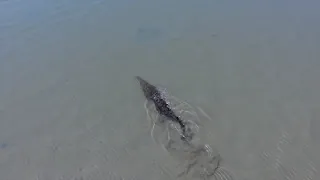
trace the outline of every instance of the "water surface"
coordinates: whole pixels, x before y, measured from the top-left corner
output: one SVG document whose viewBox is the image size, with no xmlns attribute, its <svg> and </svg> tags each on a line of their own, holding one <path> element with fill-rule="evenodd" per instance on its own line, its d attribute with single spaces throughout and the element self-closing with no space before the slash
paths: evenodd
<svg viewBox="0 0 320 180">
<path fill-rule="evenodd" d="M 156 1 L 138 0 L 134 1 L 96 0 L 92 1 L 76 0 L 49 0 L 45 1 L 35 0 L 24 1 L 16 0 L 0 0 L 0 179 L 12 180 L 23 179 L 37 180 L 84 179 L 96 180 L 109 179 L 176 179 L 176 162 L 152 141 L 143 105 L 144 100 L 134 76 L 138 75 L 146 78 L 152 83 L 166 88 L 177 97 L 203 109 L 213 119 L 205 124 L 209 143 L 219 151 L 223 160 L 223 166 L 233 173 L 235 180 L 272 179 L 308 180 L 319 179 L 320 157 L 320 130 L 320 95 L 320 66 L 319 3 L 313 0 L 301 1 L 254 1 L 250 0 L 236 1 L 198 0 Z"/>
</svg>

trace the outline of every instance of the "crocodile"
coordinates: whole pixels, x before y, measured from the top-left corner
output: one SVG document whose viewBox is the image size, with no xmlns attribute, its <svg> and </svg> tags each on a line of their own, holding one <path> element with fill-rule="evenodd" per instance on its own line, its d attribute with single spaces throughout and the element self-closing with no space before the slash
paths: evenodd
<svg viewBox="0 0 320 180">
<path fill-rule="evenodd" d="M 146 99 L 149 101 L 153 102 L 155 106 L 157 111 L 160 115 L 165 117 L 173 122 L 178 123 L 182 131 L 182 134 L 181 139 L 185 141 L 190 140 L 190 135 L 187 135 L 187 128 L 185 124 L 181 118 L 174 113 L 174 112 L 169 106 L 168 102 L 163 97 L 157 87 L 151 84 L 139 76 L 136 76 L 136 78 L 139 82 L 142 90 Z"/>
</svg>

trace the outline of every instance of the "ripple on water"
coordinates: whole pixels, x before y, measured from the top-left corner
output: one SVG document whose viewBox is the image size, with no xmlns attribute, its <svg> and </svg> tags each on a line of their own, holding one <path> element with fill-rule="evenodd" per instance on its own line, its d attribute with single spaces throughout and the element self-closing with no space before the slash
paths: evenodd
<svg viewBox="0 0 320 180">
<path fill-rule="evenodd" d="M 151 135 L 155 142 L 161 146 L 169 155 L 176 159 L 179 165 L 178 178 L 185 179 L 183 178 L 192 179 L 207 180 L 211 179 L 222 180 L 233 180 L 234 176 L 220 164 L 222 159 L 219 152 L 214 148 L 207 144 L 202 122 L 201 122 L 199 117 L 201 114 L 201 119 L 206 118 L 212 119 L 200 108 L 196 109 L 187 103 L 171 95 L 163 88 L 158 88 L 162 96 L 166 101 L 171 109 L 175 112 L 176 115 L 182 119 L 190 134 L 192 134 L 190 140 L 181 139 L 183 134 L 181 129 L 178 124 L 159 115 L 153 103 L 146 101 L 144 107 L 145 105 L 146 114 L 151 126 Z"/>
</svg>

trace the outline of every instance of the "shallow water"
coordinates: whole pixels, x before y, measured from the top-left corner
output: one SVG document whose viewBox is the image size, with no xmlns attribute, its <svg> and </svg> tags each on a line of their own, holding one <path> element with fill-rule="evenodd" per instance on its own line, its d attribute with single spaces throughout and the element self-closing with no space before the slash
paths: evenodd
<svg viewBox="0 0 320 180">
<path fill-rule="evenodd" d="M 143 106 L 144 98 L 134 77 L 138 75 L 144 77 L 151 83 L 165 88 L 180 99 L 204 110 L 212 120 L 205 120 L 207 142 L 218 150 L 222 158 L 222 165 L 236 180 L 267 180 L 272 179 L 309 180 L 319 179 L 320 157 L 316 152 L 320 152 L 320 79 L 320 51 L 319 2 L 312 0 L 302 1 L 217 1 L 201 0 L 155 1 L 139 0 L 133 1 L 97 0 L 93 1 L 31 0 L 27 1 L 13 0 L 0 0 L 0 179 L 11 180 L 64 180 L 87 179 L 92 180 L 135 179 L 139 180 L 162 179 L 176 179 L 178 174 L 176 161 L 154 142 L 150 134 L 150 127 Z"/>
</svg>

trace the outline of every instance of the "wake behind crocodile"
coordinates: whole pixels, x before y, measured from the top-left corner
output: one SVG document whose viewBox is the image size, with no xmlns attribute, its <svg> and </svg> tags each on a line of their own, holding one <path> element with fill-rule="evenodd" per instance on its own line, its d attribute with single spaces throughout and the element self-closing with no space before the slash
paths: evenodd
<svg viewBox="0 0 320 180">
<path fill-rule="evenodd" d="M 198 116 L 212 120 L 200 107 L 194 108 L 188 103 L 183 101 L 172 95 L 164 88 L 152 85 L 140 77 L 137 77 L 140 83 L 141 88 L 147 100 L 145 101 L 144 106 L 150 125 L 150 131 L 152 139 L 166 151 L 171 156 L 178 161 L 182 170 L 178 174 L 178 178 L 191 179 L 202 179 L 207 180 L 212 179 L 233 180 L 233 177 L 230 172 L 221 166 L 222 157 L 218 151 L 207 143 L 203 125 Z"/>
</svg>

